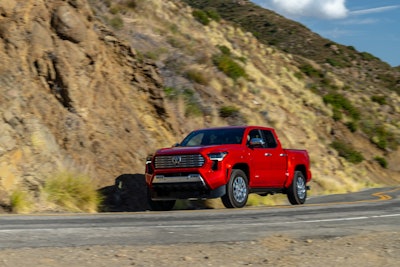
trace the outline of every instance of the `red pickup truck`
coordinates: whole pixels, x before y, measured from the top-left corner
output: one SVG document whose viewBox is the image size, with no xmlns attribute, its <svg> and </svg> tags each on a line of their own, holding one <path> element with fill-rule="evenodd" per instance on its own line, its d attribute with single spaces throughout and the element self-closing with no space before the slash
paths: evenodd
<svg viewBox="0 0 400 267">
<path fill-rule="evenodd" d="M 177 199 L 204 199 L 221 197 L 224 206 L 228 208 L 240 208 L 246 205 L 249 193 L 256 193 L 263 196 L 270 194 L 281 193 L 286 194 L 290 203 L 294 205 L 305 203 L 308 188 L 307 184 L 311 179 L 310 163 L 308 154 L 306 150 L 283 149 L 274 129 L 266 127 L 252 126 L 229 126 L 223 127 L 202 129 L 193 131 L 180 143 L 173 147 L 160 149 L 153 155 L 148 158 L 146 164 L 146 181 L 149 191 L 150 207 L 154 210 L 168 210 L 172 209 Z"/>
</svg>

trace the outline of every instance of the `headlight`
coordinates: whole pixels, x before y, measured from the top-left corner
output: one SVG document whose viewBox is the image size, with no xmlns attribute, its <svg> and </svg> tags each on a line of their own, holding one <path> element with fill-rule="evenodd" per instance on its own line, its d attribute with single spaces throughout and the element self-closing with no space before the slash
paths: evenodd
<svg viewBox="0 0 400 267">
<path fill-rule="evenodd" d="M 146 164 L 151 164 L 152 163 L 152 159 L 153 157 L 154 156 L 150 155 L 146 157 Z"/>
<path fill-rule="evenodd" d="M 222 161 L 228 153 L 229 152 L 220 152 L 216 153 L 212 153 L 208 154 L 209 159 L 213 161 Z"/>
<path fill-rule="evenodd" d="M 149 174 L 153 174 L 154 171 L 152 165 L 152 156 L 149 156 L 146 158 L 145 173 Z"/>
</svg>

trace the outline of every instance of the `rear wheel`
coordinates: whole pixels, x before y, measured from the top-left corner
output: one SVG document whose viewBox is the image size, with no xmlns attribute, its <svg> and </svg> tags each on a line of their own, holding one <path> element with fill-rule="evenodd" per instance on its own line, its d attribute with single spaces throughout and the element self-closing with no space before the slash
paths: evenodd
<svg viewBox="0 0 400 267">
<path fill-rule="evenodd" d="M 304 204 L 306 200 L 307 194 L 307 190 L 305 177 L 301 171 L 295 171 L 293 180 L 291 185 L 288 189 L 287 191 L 287 195 L 289 202 L 293 205 L 295 205 Z"/>
<path fill-rule="evenodd" d="M 245 206 L 247 202 L 249 191 L 248 184 L 248 180 L 246 174 L 241 170 L 237 169 L 233 169 L 228 183 L 226 186 L 226 194 L 220 198 L 226 208 L 241 208 Z"/>
</svg>

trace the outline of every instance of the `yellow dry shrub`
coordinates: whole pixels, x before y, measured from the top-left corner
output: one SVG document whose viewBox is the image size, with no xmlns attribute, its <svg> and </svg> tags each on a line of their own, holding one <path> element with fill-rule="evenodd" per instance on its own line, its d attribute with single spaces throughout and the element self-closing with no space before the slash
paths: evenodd
<svg viewBox="0 0 400 267">
<path fill-rule="evenodd" d="M 98 211 L 98 208 L 101 202 L 101 197 L 97 190 L 92 180 L 89 176 L 65 171 L 66 172 L 61 172 L 47 179 L 42 190 L 42 192 L 48 202 L 56 205 L 59 209 L 72 212 L 87 212 L 94 213 Z"/>
<path fill-rule="evenodd" d="M 23 214 L 28 213 L 32 211 L 34 207 L 34 204 L 32 198 L 28 192 L 27 191 L 19 190 L 14 190 L 11 195 L 10 198 L 10 203 L 11 209 L 13 213 Z"/>
</svg>

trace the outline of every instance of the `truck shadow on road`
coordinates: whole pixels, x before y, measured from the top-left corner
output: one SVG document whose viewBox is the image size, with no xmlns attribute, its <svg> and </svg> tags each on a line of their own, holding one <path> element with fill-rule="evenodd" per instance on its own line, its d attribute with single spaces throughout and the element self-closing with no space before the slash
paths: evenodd
<svg viewBox="0 0 400 267">
<path fill-rule="evenodd" d="M 102 206 L 101 204 L 100 212 L 125 212 L 144 211 L 149 210 L 148 197 L 147 188 L 144 174 L 122 174 L 115 179 L 115 184 L 110 186 L 104 187 L 98 190 L 103 197 Z"/>
<path fill-rule="evenodd" d="M 114 185 L 104 187 L 98 190 L 103 198 L 102 204 L 98 212 L 138 212 L 151 210 L 149 203 L 149 199 L 147 187 L 144 174 L 140 174 L 123 174 L 118 176 L 115 180 Z M 178 200 L 173 209 L 184 210 L 203 209 L 214 208 L 202 200 Z"/>
</svg>

